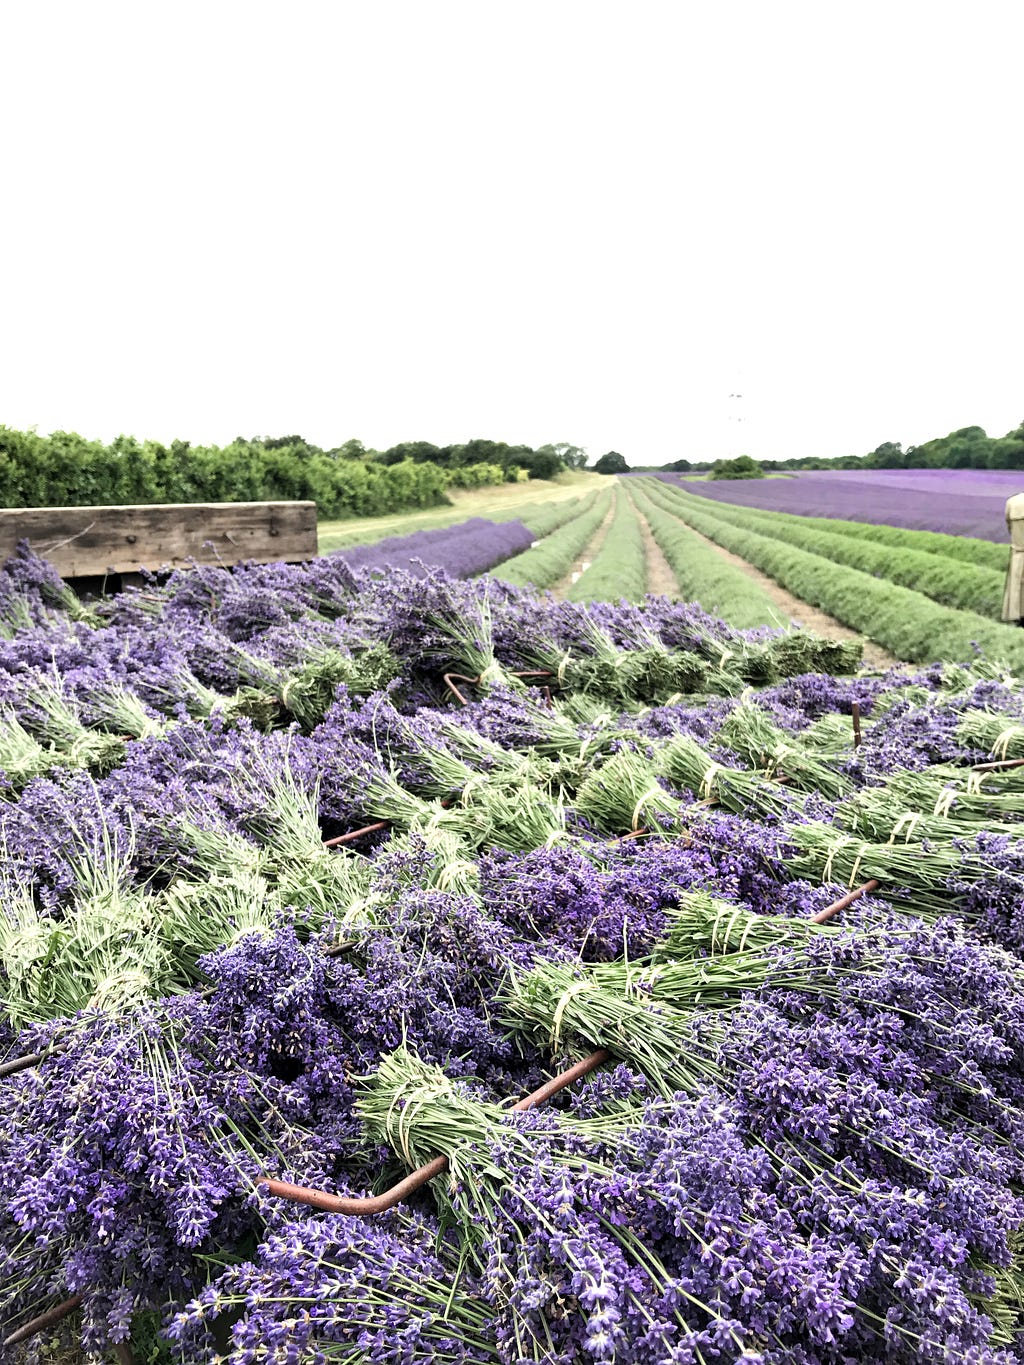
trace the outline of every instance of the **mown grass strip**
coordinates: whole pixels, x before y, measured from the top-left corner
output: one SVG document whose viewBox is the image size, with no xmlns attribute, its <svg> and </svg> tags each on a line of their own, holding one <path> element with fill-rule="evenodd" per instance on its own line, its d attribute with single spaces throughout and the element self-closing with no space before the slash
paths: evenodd
<svg viewBox="0 0 1024 1365">
<path fill-rule="evenodd" d="M 320 553 L 329 553 L 421 531 L 459 526 L 474 517 L 463 506 L 436 513 L 419 514 L 404 521 L 389 525 L 367 525 L 345 533 L 328 533 L 320 537 Z M 580 498 L 510 506 L 488 514 L 485 519 L 499 523 L 518 519 L 540 539 L 580 514 L 599 496 L 600 490 L 595 490 L 584 498 Z"/>
<path fill-rule="evenodd" d="M 639 601 L 645 596 L 647 578 L 645 549 L 636 509 L 622 486 L 616 489 L 616 506 L 606 537 L 592 563 L 566 591 L 566 599 L 579 602 L 628 600 Z"/>
<path fill-rule="evenodd" d="M 1024 631 L 994 622 L 974 613 L 941 606 L 923 594 L 842 565 L 707 512 L 708 501 L 682 493 L 677 498 L 677 513 L 703 534 L 753 564 L 803 600 L 822 609 L 847 626 L 859 630 L 904 661 L 961 660 L 974 657 L 977 645 L 991 658 L 1003 660 L 1018 669 L 1024 667 Z"/>
<path fill-rule="evenodd" d="M 682 600 L 697 602 L 706 611 L 741 629 L 765 625 L 786 625 L 782 614 L 765 591 L 741 569 L 730 563 L 672 514 L 647 496 L 647 491 L 635 481 L 629 484 L 629 491 L 648 522 L 653 536 L 675 575 Z"/>
<path fill-rule="evenodd" d="M 578 499 L 547 502 L 523 509 L 511 508 L 506 516 L 497 515 L 490 519 L 498 521 L 515 519 L 519 521 L 535 534 L 538 539 L 545 537 L 590 509 L 600 495 L 600 490 L 596 490 L 582 499 Z"/>
<path fill-rule="evenodd" d="M 780 512 L 774 514 L 785 520 L 797 521 L 822 531 L 873 541 L 890 547 L 930 554 L 996 571 L 1001 575 L 1005 574 L 1009 553 L 1009 545 L 968 537 L 963 537 L 945 533 L 821 517 L 803 517 Z"/>
<path fill-rule="evenodd" d="M 832 561 L 919 592 L 943 605 L 997 620 L 1000 612 L 1005 574 L 993 568 L 905 548 L 890 547 L 873 540 L 820 530 L 808 524 L 810 520 L 787 514 L 738 507 L 678 490 L 670 490 L 667 496 L 656 494 L 665 506 L 673 507 L 673 499 L 693 499 L 702 505 L 705 512 L 738 527 L 756 531 Z"/>
<path fill-rule="evenodd" d="M 546 537 L 536 546 L 506 561 L 495 575 L 503 581 L 522 586 L 528 584 L 541 588 L 549 587 L 569 572 L 574 561 L 585 548 L 603 522 L 611 504 L 612 487 L 605 491 L 601 491 L 590 506 Z"/>
<path fill-rule="evenodd" d="M 919 551 L 1005 572 L 1009 553 L 1008 545 L 987 540 L 942 532 L 908 528 L 821 516 L 807 516 L 770 509 L 751 508 L 755 511 L 762 510 L 782 519 L 795 521 L 818 530 L 870 540 L 892 547 Z M 659 480 L 664 487 L 681 492 L 688 492 L 673 483 Z M 717 498 L 711 498 L 719 506 L 740 506 Z M 908 490 L 893 490 L 895 496 L 913 497 Z M 686 482 L 692 482 L 695 476 L 689 475 Z"/>
</svg>

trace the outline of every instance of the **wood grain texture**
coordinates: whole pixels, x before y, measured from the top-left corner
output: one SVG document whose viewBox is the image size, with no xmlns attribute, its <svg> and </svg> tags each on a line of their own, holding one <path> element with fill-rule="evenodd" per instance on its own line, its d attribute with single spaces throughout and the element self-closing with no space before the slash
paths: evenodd
<svg viewBox="0 0 1024 1365">
<path fill-rule="evenodd" d="M 28 541 L 33 551 L 53 564 L 63 578 L 185 567 L 190 563 L 229 565 L 243 561 L 267 562 L 309 560 L 317 555 L 317 512 L 313 501 L 296 501 L 14 509 L 0 509 L 0 553 L 6 559 L 23 539 Z"/>
</svg>

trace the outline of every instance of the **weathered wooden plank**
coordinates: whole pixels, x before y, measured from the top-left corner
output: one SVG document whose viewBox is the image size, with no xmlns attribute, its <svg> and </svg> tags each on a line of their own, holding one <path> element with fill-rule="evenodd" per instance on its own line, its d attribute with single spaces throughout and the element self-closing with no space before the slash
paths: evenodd
<svg viewBox="0 0 1024 1365">
<path fill-rule="evenodd" d="M 185 567 L 189 562 L 231 564 L 246 560 L 260 563 L 309 560 L 317 554 L 317 508 L 313 501 L 236 503 L 162 504 L 124 506 L 0 509 L 0 557 L 7 558 L 23 539 L 42 557 L 50 561 L 64 578 Z"/>
</svg>

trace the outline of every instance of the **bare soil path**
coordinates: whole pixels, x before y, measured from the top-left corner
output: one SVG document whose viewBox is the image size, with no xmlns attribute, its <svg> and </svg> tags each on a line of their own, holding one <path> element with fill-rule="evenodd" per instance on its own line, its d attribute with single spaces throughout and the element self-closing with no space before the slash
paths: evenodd
<svg viewBox="0 0 1024 1365">
<path fill-rule="evenodd" d="M 634 503 L 634 511 L 638 519 L 646 556 L 646 584 L 648 593 L 675 597 L 679 595 L 678 585 L 675 575 L 663 553 L 654 538 L 647 520 Z"/>
<path fill-rule="evenodd" d="M 744 571 L 776 604 L 785 618 L 794 620 L 810 631 L 829 639 L 842 640 L 860 639 L 864 641 L 864 662 L 872 668 L 886 669 L 901 662 L 880 645 L 867 639 L 859 632 L 846 626 L 828 614 L 792 595 L 772 579 L 736 554 L 721 547 L 686 522 L 688 531 L 702 540 L 725 560 Z"/>
<path fill-rule="evenodd" d="M 566 575 L 551 586 L 550 591 L 557 598 L 562 598 L 568 589 L 590 565 L 600 550 L 607 535 L 617 504 L 613 497 L 609 510 L 593 536 L 575 561 Z M 626 496 L 620 492 L 618 496 Z"/>
</svg>

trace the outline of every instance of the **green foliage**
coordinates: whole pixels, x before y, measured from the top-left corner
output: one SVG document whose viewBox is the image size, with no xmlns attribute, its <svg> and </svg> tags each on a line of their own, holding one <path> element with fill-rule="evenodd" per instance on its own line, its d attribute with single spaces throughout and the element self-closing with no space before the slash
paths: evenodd
<svg viewBox="0 0 1024 1365">
<path fill-rule="evenodd" d="M 500 465 L 482 463 L 470 465 L 460 466 L 446 470 L 446 476 L 449 486 L 468 489 L 496 485 L 506 481 L 506 472 Z"/>
<path fill-rule="evenodd" d="M 1001 575 L 1005 573 L 1009 554 L 1008 545 L 957 535 L 822 517 L 804 517 L 789 513 L 773 512 L 773 516 L 781 522 L 793 521 L 805 526 L 830 533 L 852 537 L 959 561 L 997 571 Z"/>
<path fill-rule="evenodd" d="M 743 455 L 734 459 L 728 460 L 717 460 L 711 465 L 710 480 L 732 480 L 761 478 L 765 477 L 765 473 L 761 466 L 749 456 Z"/>
<path fill-rule="evenodd" d="M 538 448 L 538 454 L 548 455 L 553 454 L 560 459 L 565 467 L 571 469 L 582 469 L 586 466 L 588 457 L 585 449 L 564 442 L 559 443 L 547 444 Z"/>
<path fill-rule="evenodd" d="M 616 490 L 616 504 L 613 517 L 604 540 L 591 565 L 566 592 L 566 599 L 573 601 L 616 601 L 623 598 L 634 602 L 642 599 L 646 591 L 646 554 L 636 510 L 621 484 Z"/>
<path fill-rule="evenodd" d="M 6 507 L 108 505 L 156 502 L 173 503 L 309 499 L 316 502 L 321 517 L 376 516 L 394 510 L 443 504 L 447 475 L 439 467 L 407 461 L 388 467 L 372 461 L 336 457 L 299 441 L 290 444 L 253 442 L 239 439 L 224 447 L 194 447 L 177 441 L 169 447 L 122 436 L 109 445 L 87 441 L 73 433 L 57 432 L 47 438 L 0 427 L 0 504 Z"/>
<path fill-rule="evenodd" d="M 0 506 L 15 507 L 294 500 L 315 500 L 321 518 L 378 516 L 393 511 L 445 504 L 445 487 L 477 488 L 517 477 L 517 471 L 558 473 L 563 466 L 557 455 L 534 458 L 537 452 L 490 442 L 470 442 L 479 458 L 437 463 L 421 457 L 439 448 L 416 442 L 380 457 L 353 440 L 332 451 L 321 450 L 299 436 L 238 438 L 227 446 L 192 447 L 188 442 L 174 442 L 169 446 L 121 435 L 108 446 L 62 431 L 45 437 L 0 426 Z M 502 458 L 484 459 L 485 447 L 499 452 Z"/>
<path fill-rule="evenodd" d="M 989 658 L 1004 660 L 1018 670 L 1024 667 L 1024 631 L 993 622 L 975 613 L 938 605 L 923 594 L 834 562 L 746 527 L 738 526 L 718 515 L 719 503 L 708 513 L 706 500 L 679 493 L 679 513 L 693 527 L 762 570 L 795 595 L 878 642 L 902 660 L 916 662 L 936 659 L 961 660 L 973 658 L 978 645 Z"/>
<path fill-rule="evenodd" d="M 532 584 L 539 588 L 549 587 L 567 574 L 575 560 L 590 542 L 607 515 L 611 502 L 611 489 L 595 497 L 579 514 L 542 540 L 540 544 L 506 561 L 491 575 L 504 581 L 519 585 Z"/>
<path fill-rule="evenodd" d="M 872 469 L 961 468 L 1009 470 L 1024 469 L 1024 422 L 1000 438 L 989 437 L 981 426 L 966 426 L 939 438 L 933 438 L 919 445 L 904 448 L 900 442 L 884 441 L 866 456 L 845 456 L 833 458 L 804 457 L 779 461 L 765 461 L 765 466 L 774 469 L 848 468 Z"/>
<path fill-rule="evenodd" d="M 735 526 L 752 529 L 841 564 L 916 590 L 938 603 L 997 619 L 1000 613 L 1005 575 L 1001 570 L 899 546 L 890 547 L 879 542 L 806 525 L 801 517 L 736 507 L 701 499 L 718 518 Z"/>
<path fill-rule="evenodd" d="M 629 490 L 647 520 L 654 538 L 676 576 L 680 596 L 683 600 L 698 602 L 704 610 L 739 628 L 782 624 L 779 611 L 766 592 L 754 582 L 746 572 L 730 563 L 703 540 L 687 528 L 668 508 L 661 483 L 644 481 L 643 487 L 632 483 Z"/>
<path fill-rule="evenodd" d="M 584 499 L 567 499 L 560 501 L 545 502 L 523 509 L 512 508 L 506 516 L 495 516 L 495 520 L 515 519 L 521 521 L 539 539 L 549 535 L 562 526 L 571 521 L 593 506 L 598 496 L 596 491 Z"/>
<path fill-rule="evenodd" d="M 583 467 L 577 463 L 581 455 L 584 464 L 587 456 L 579 448 L 567 445 L 547 445 L 537 448 L 477 438 L 466 443 L 438 447 L 429 442 L 418 441 L 398 443 L 378 456 L 383 465 L 392 465 L 409 459 L 416 463 L 431 463 L 446 469 L 457 469 L 467 465 L 482 464 L 496 465 L 502 468 L 506 480 L 513 481 L 515 469 L 525 469 L 531 478 L 552 479 L 566 467 Z"/>
<path fill-rule="evenodd" d="M 594 472 L 601 474 L 616 474 L 628 472 L 629 467 L 624 457 L 616 451 L 609 451 L 600 457 L 594 467 Z"/>
</svg>

